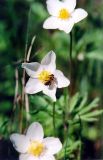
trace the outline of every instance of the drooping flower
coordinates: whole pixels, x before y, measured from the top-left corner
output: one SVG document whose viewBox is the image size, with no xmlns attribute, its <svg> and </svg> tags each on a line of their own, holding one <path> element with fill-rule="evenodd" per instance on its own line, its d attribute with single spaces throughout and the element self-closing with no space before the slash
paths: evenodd
<svg viewBox="0 0 103 160">
<path fill-rule="evenodd" d="M 12 142 L 15 149 L 20 153 L 19 160 L 55 160 L 54 154 L 58 153 L 61 150 L 62 146 L 62 145 L 59 139 L 58 138 L 50 137 L 44 138 L 43 139 L 44 135 L 43 129 L 40 123 L 36 122 L 33 122 L 29 127 L 26 133 L 26 135 L 20 134 L 16 134 L 16 133 L 11 135 L 10 138 L 11 142 Z"/>
<path fill-rule="evenodd" d="M 54 52 L 52 51 L 51 51 L 42 59 L 41 63 L 36 62 L 30 63 L 23 63 L 22 66 L 26 71 L 30 78 L 27 83 L 25 88 L 25 92 L 29 94 L 34 94 L 38 92 L 43 91 L 43 93 L 51 97 L 53 101 L 56 101 L 56 89 L 58 88 L 67 87 L 70 83 L 70 82 L 63 74 L 60 70 L 56 70 L 56 65 L 55 60 L 56 62 L 56 56 Z"/>
<path fill-rule="evenodd" d="M 80 21 L 86 17 L 87 17 L 88 13 L 83 9 L 80 8 L 76 9 L 75 10 L 76 4 L 76 0 L 61 0 L 63 1 L 55 0 L 47 0 L 47 9 L 48 11 L 51 16 L 45 20 L 44 25 L 43 23 L 43 28 L 48 29 L 57 29 L 65 31 L 67 33 L 69 33 L 72 29 L 75 23 L 79 22 Z"/>
</svg>

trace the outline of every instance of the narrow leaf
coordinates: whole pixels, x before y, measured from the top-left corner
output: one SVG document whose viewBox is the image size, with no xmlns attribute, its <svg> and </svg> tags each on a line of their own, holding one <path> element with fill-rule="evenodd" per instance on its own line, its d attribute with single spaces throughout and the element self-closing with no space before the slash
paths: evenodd
<svg viewBox="0 0 103 160">
<path fill-rule="evenodd" d="M 71 98 L 70 102 L 70 106 L 69 110 L 70 114 L 74 109 L 78 101 L 79 97 L 79 93 L 77 93 Z"/>
<path fill-rule="evenodd" d="M 76 111 L 80 111 L 85 105 L 87 101 L 87 94 L 85 94 L 85 95 L 81 102 L 79 106 L 76 110 Z"/>
<path fill-rule="evenodd" d="M 92 122 L 97 121 L 99 120 L 96 118 L 91 118 L 81 117 L 81 120 L 88 122 Z"/>
<path fill-rule="evenodd" d="M 103 112 L 102 108 L 101 110 L 92 111 L 92 112 L 84 115 L 83 117 L 88 117 L 86 118 L 95 117 L 101 115 Z"/>
<path fill-rule="evenodd" d="M 79 115 L 80 115 L 84 114 L 97 107 L 98 106 L 99 98 L 96 98 L 95 100 L 91 102 L 88 106 L 84 107 L 80 112 L 79 110 Z"/>
</svg>

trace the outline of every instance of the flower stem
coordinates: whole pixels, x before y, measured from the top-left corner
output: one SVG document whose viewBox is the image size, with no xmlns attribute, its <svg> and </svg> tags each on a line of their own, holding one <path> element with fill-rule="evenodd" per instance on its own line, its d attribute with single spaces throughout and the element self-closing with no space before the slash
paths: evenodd
<svg viewBox="0 0 103 160">
<path fill-rule="evenodd" d="M 71 31 L 70 34 L 70 49 L 69 53 L 70 63 L 70 95 L 72 95 L 73 91 L 73 76 L 72 78 L 73 74 L 73 65 L 72 52 L 73 40 L 73 36 Z"/>
<path fill-rule="evenodd" d="M 70 69 L 70 97 L 72 95 L 73 91 L 72 77 L 73 71 L 73 64 L 72 53 L 73 39 L 72 32 L 70 32 L 70 44 L 69 57 L 70 61 L 69 59 Z M 66 144 L 65 145 L 65 151 L 64 156 L 65 154 L 64 159 L 65 160 L 66 160 L 66 152 L 68 143 L 69 129 L 69 125 L 67 128 Z"/>
<path fill-rule="evenodd" d="M 55 101 L 53 104 L 53 125 L 54 133 L 54 137 L 56 135 L 56 131 L 55 122 Z"/>
<path fill-rule="evenodd" d="M 72 32 L 70 32 L 70 61 L 72 64 L 72 47 L 73 41 L 72 43 L 73 39 Z"/>
<path fill-rule="evenodd" d="M 82 154 L 81 156 L 82 150 L 81 151 L 82 147 L 82 143 L 80 143 L 79 149 L 79 153 L 78 160 L 81 160 L 82 156 Z"/>
<path fill-rule="evenodd" d="M 66 139 L 65 150 L 64 156 L 64 160 L 66 160 L 66 155 L 68 142 L 69 130 L 69 126 L 68 126 Z"/>
<path fill-rule="evenodd" d="M 80 128 L 80 132 L 79 136 L 80 144 L 79 149 L 78 160 L 81 160 L 82 158 L 82 132 L 81 134 L 82 129 L 82 125 L 80 117 L 79 118 Z"/>
</svg>

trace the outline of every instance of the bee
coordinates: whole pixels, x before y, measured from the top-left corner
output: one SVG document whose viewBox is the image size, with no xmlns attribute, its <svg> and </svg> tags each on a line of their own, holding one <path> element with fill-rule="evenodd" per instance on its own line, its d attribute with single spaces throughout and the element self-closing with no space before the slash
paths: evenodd
<svg viewBox="0 0 103 160">
<path fill-rule="evenodd" d="M 54 75 L 52 74 L 48 77 L 50 78 L 46 81 L 45 82 L 44 84 L 47 86 L 50 86 L 51 85 L 53 80 L 54 80 Z"/>
</svg>

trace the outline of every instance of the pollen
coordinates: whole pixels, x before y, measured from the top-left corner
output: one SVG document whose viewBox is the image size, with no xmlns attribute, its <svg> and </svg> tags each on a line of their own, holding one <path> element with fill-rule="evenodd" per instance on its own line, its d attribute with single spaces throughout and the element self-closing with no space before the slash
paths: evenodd
<svg viewBox="0 0 103 160">
<path fill-rule="evenodd" d="M 44 70 L 39 74 L 38 78 L 42 83 L 46 85 L 50 85 L 54 78 L 54 77 L 55 76 L 48 71 Z"/>
<path fill-rule="evenodd" d="M 38 142 L 39 141 L 35 141 L 31 142 L 31 143 L 29 147 L 28 152 L 28 153 L 37 157 L 40 156 L 44 149 L 44 145 L 43 144 Z"/>
<path fill-rule="evenodd" d="M 71 17 L 71 15 L 67 9 L 64 8 L 59 11 L 59 16 L 58 17 L 63 20 L 65 20 Z"/>
</svg>

